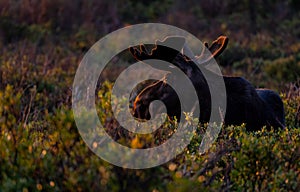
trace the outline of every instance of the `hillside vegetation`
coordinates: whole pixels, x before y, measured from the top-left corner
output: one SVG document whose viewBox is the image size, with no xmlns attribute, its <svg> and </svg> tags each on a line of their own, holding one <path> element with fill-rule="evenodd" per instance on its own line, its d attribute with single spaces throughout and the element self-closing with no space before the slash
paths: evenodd
<svg viewBox="0 0 300 192">
<path fill-rule="evenodd" d="M 40 0 L 0 0 L 0 180 L 0 191 L 179 191 L 234 191 L 238 190 L 261 191 L 300 191 L 300 185 L 300 16 L 300 7 L 296 0 L 283 1 L 259 0 L 200 1 L 192 0 L 187 2 L 176 0 L 155 0 L 151 2 L 134 0 L 126 1 Z M 284 103 L 286 119 L 286 128 L 281 130 L 268 130 L 264 128 L 257 132 L 246 132 L 245 125 L 224 127 L 217 140 L 206 154 L 200 155 L 198 151 L 202 136 L 202 127 L 197 127 L 197 133 L 185 151 L 168 163 L 151 169 L 137 170 L 124 169 L 108 163 L 98 157 L 89 149 L 80 136 L 74 121 L 71 101 L 73 80 L 78 66 L 83 56 L 94 43 L 108 33 L 125 26 L 145 22 L 160 22 L 176 26 L 190 32 L 203 41 L 211 42 L 220 35 L 229 36 L 229 45 L 218 60 L 223 73 L 227 75 L 242 76 L 258 87 L 270 88 L 280 93 Z M 125 133 L 110 129 L 111 123 L 105 119 L 100 119 L 107 124 L 107 131 L 121 142 L 135 148 L 143 148 L 146 138 L 126 135 L 133 140 L 121 140 Z M 110 101 L 109 91 L 113 82 L 108 81 L 97 93 L 97 106 L 107 107 L 106 103 Z M 160 140 L 166 139 L 166 135 L 158 135 Z"/>
</svg>

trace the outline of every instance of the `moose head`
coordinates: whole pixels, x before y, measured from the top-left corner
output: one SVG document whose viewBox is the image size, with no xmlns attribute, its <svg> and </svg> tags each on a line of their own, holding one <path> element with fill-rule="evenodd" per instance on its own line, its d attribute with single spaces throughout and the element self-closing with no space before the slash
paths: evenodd
<svg viewBox="0 0 300 192">
<path fill-rule="evenodd" d="M 261 129 L 265 125 L 269 127 L 280 128 L 285 126 L 283 103 L 278 94 L 271 90 L 265 89 L 255 89 L 248 81 L 241 77 L 237 77 L 221 76 L 224 80 L 227 97 L 227 106 L 224 121 L 225 125 L 239 125 L 245 122 L 247 130 L 253 131 Z M 220 36 L 217 40 L 213 41 L 209 47 L 205 42 L 201 55 L 194 58 L 187 57 L 188 53 L 184 54 L 167 46 L 170 41 L 179 41 L 176 46 L 184 48 L 183 41 L 178 37 L 170 37 L 161 42 L 156 42 L 155 46 L 149 53 L 144 45 L 137 47 L 130 47 L 129 49 L 132 54 L 137 60 L 145 62 L 150 59 L 162 60 L 171 63 L 185 73 L 191 81 L 195 87 L 201 109 L 199 120 L 203 123 L 209 121 L 211 110 L 211 97 L 208 85 L 203 73 L 204 70 L 212 76 L 218 76 L 217 74 L 204 68 L 213 58 L 217 58 L 224 50 L 228 43 L 228 38 L 224 36 Z M 180 101 L 174 89 L 168 85 L 168 79 L 173 77 L 171 76 L 173 69 L 164 63 L 161 65 L 150 65 L 161 70 L 167 70 L 171 72 L 164 79 L 155 81 L 151 83 L 138 93 L 133 102 L 132 115 L 139 119 L 152 119 L 149 110 L 150 103 L 156 100 L 162 101 L 165 105 L 167 109 L 167 113 L 170 118 L 176 117 L 177 121 L 181 115 Z M 204 52 L 208 50 L 212 54 L 208 57 L 204 57 Z M 212 86 L 219 86 L 217 83 Z M 196 65 L 195 60 L 199 61 Z"/>
</svg>

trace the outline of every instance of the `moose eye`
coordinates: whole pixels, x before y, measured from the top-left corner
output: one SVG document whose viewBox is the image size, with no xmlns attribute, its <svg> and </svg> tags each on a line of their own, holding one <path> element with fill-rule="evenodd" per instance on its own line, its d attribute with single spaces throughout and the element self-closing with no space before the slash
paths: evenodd
<svg viewBox="0 0 300 192">
<path fill-rule="evenodd" d="M 148 102 L 148 100 L 144 99 L 140 102 L 144 105 L 146 105 Z"/>
</svg>

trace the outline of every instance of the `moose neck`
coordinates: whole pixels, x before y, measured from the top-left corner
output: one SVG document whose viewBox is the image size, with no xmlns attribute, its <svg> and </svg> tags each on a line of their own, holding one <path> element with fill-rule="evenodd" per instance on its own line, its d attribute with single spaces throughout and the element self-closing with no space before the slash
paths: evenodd
<svg viewBox="0 0 300 192">
<path fill-rule="evenodd" d="M 207 81 L 206 82 L 206 76 L 211 76 L 209 77 L 212 78 L 216 77 L 221 78 L 218 75 L 208 70 L 201 66 L 197 66 L 193 61 L 189 60 L 183 55 L 180 53 L 173 59 L 172 64 L 179 68 L 182 71 L 186 74 L 192 83 L 199 99 L 200 109 L 201 107 L 200 114 L 200 119 L 206 121 L 209 119 L 211 108 L 211 97 L 209 87 Z M 189 96 L 188 91 L 185 95 Z M 216 82 L 212 82 L 210 83 L 214 83 Z M 191 90 L 189 91 L 193 91 L 195 90 Z M 203 74 L 207 75 L 205 76 Z"/>
</svg>

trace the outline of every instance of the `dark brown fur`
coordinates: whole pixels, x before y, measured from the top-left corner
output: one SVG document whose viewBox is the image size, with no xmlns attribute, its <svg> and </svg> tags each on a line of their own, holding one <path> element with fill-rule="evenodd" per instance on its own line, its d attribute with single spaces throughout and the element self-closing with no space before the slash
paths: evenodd
<svg viewBox="0 0 300 192">
<path fill-rule="evenodd" d="M 233 77 L 223 76 L 227 94 L 227 107 L 224 122 L 227 125 L 239 125 L 245 122 L 247 130 L 254 131 L 259 130 L 264 126 L 279 128 L 283 128 L 285 124 L 283 104 L 278 94 L 271 90 L 265 89 L 255 89 L 246 79 L 239 77 Z M 171 63 L 184 72 L 191 80 L 196 90 L 199 100 L 201 110 L 200 111 L 200 122 L 208 122 L 210 117 L 211 109 L 211 97 L 206 80 L 203 75 L 203 71 L 211 77 L 218 76 L 200 65 L 201 70 L 197 67 L 195 63 L 184 55 L 176 50 L 160 45 L 156 45 L 149 55 L 142 45 L 140 49 L 134 48 L 129 49 L 136 59 L 146 62 L 147 59 L 154 59 L 163 60 Z M 143 89 L 135 98 L 132 111 L 134 116 L 141 119 L 150 119 L 149 106 L 152 101 L 156 100 L 160 100 L 166 104 L 168 116 L 172 117 L 176 116 L 180 120 L 181 112 L 179 98 L 174 90 L 164 81 L 156 81 Z M 227 37 L 219 37 L 209 48 L 213 57 L 218 56 L 224 49 L 228 41 Z M 161 69 L 166 69 L 166 66 L 152 66 Z M 165 79 L 172 78 L 172 71 Z M 216 83 L 212 86 L 222 86 Z"/>
</svg>

